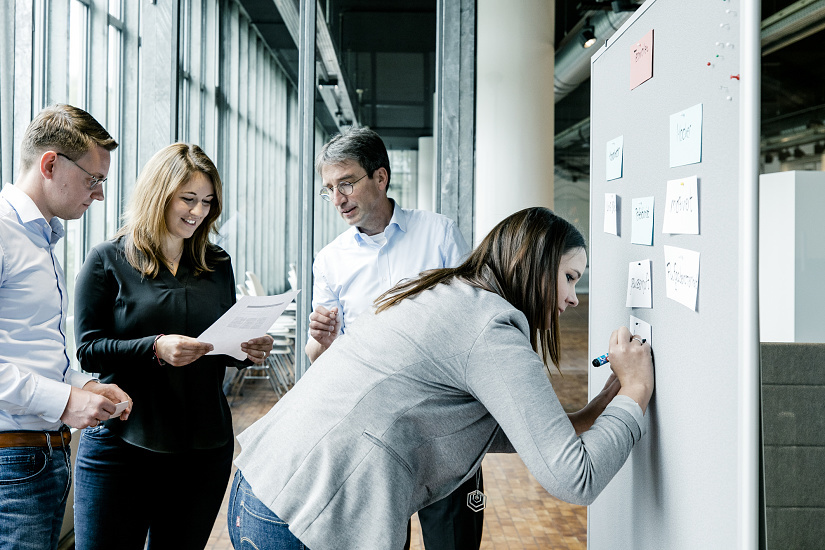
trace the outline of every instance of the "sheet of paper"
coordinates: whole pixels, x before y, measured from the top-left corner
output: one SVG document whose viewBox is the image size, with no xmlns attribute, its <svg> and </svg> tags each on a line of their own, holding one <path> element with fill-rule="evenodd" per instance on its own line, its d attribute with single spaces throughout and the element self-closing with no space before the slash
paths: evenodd
<svg viewBox="0 0 825 550">
<path fill-rule="evenodd" d="M 629 328 L 633 336 L 637 335 L 646 340 L 652 347 L 652 328 L 650 324 L 632 315 L 629 318 Z"/>
<path fill-rule="evenodd" d="M 667 181 L 667 186 L 663 227 L 662 232 L 673 234 L 699 234 L 698 176 L 692 176 L 687 178 Z"/>
<path fill-rule="evenodd" d="M 652 261 L 648 259 L 640 261 L 630 262 L 629 268 L 626 307 L 643 308 L 652 308 L 652 292 L 651 277 Z"/>
<path fill-rule="evenodd" d="M 124 402 L 117 403 L 116 406 L 115 412 L 110 415 L 110 419 L 119 417 L 127 407 L 128 405 L 128 401 L 122 401 Z"/>
<path fill-rule="evenodd" d="M 632 220 L 631 243 L 652 246 L 653 242 L 654 199 L 652 195 L 651 197 L 636 198 L 632 199 L 632 205 L 631 212 Z"/>
<path fill-rule="evenodd" d="M 698 293 L 700 252 L 664 245 L 664 252 L 666 283 L 666 294 L 668 298 L 672 299 L 694 311 L 696 310 Z"/>
<path fill-rule="evenodd" d="M 670 167 L 674 167 L 697 163 L 701 162 L 702 140 L 703 105 L 701 103 L 670 116 Z"/>
<path fill-rule="evenodd" d="M 630 52 L 630 88 L 631 90 L 653 77 L 653 29 L 651 29 L 640 41 L 631 45 Z"/>
<path fill-rule="evenodd" d="M 608 181 L 621 178 L 623 174 L 623 136 L 620 136 L 608 142 L 606 146 L 606 180 Z"/>
<path fill-rule="evenodd" d="M 618 210 L 617 205 L 618 197 L 612 193 L 605 193 L 605 200 L 604 225 L 604 232 L 619 236 L 618 235 Z"/>
<path fill-rule="evenodd" d="M 253 338 L 265 335 L 270 327 L 297 295 L 300 290 L 295 290 L 280 295 L 270 296 L 242 296 L 239 301 L 198 337 L 198 341 L 211 343 L 215 348 L 209 354 L 225 354 L 240 360 L 246 359 L 246 354 L 241 351 L 240 344 Z"/>
</svg>

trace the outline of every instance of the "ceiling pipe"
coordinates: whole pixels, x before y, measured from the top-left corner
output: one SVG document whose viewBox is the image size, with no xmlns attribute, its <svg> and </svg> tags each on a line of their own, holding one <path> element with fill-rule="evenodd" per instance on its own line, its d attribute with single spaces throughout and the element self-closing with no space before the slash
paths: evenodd
<svg viewBox="0 0 825 550">
<path fill-rule="evenodd" d="M 572 29 L 561 43 L 555 57 L 554 83 L 555 103 L 557 103 L 590 78 L 590 58 L 609 37 L 613 35 L 620 26 L 633 15 L 633 11 L 615 13 L 611 11 L 599 11 L 588 14 Z M 593 28 L 598 42 L 594 46 L 585 49 L 579 39 L 579 35 L 587 20 Z"/>
</svg>

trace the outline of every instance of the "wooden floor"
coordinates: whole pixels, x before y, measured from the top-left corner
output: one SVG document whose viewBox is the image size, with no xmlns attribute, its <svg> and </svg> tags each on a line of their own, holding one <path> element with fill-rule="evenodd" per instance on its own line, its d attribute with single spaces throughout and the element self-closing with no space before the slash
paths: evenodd
<svg viewBox="0 0 825 550">
<path fill-rule="evenodd" d="M 517 455 L 489 454 L 483 462 L 485 492 L 488 498 L 481 549 L 487 550 L 537 550 L 541 549 L 586 550 L 586 508 L 565 503 L 548 495 L 527 470 Z M 578 410 L 587 402 L 587 363 L 588 305 L 587 295 L 580 295 L 580 306 L 569 310 L 562 316 L 562 375 L 554 374 L 552 381 L 562 405 L 569 411 Z M 237 435 L 271 408 L 277 400 L 266 381 L 253 381 L 246 383 L 243 396 L 233 406 L 233 423 Z M 227 501 L 228 491 L 212 532 L 207 550 L 226 550 L 232 548 L 226 528 Z M 420 527 L 414 517 L 411 550 L 423 550 Z"/>
</svg>

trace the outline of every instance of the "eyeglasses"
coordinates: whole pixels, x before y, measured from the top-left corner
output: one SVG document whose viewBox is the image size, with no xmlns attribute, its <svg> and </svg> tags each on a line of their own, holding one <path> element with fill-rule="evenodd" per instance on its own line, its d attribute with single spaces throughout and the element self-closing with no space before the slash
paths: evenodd
<svg viewBox="0 0 825 550">
<path fill-rule="evenodd" d="M 333 200 L 334 191 L 337 189 L 339 193 L 345 196 L 350 195 L 353 190 L 353 186 L 367 176 L 366 172 L 363 176 L 353 182 L 349 182 L 343 181 L 336 186 L 322 187 L 319 193 L 323 199 L 329 202 Z"/>
<path fill-rule="evenodd" d="M 91 177 L 91 181 L 87 185 L 90 191 L 95 189 L 99 185 L 105 184 L 108 178 L 107 177 L 101 178 L 90 173 L 77 164 L 76 161 L 61 153 L 56 153 L 57 155 L 67 159 L 84 172 Z"/>
</svg>

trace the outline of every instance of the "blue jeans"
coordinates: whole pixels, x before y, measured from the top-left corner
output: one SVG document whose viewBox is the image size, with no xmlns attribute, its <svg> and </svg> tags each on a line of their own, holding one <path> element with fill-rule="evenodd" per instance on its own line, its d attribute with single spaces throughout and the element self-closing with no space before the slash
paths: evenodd
<svg viewBox="0 0 825 550">
<path fill-rule="evenodd" d="M 238 470 L 232 483 L 227 520 L 230 539 L 235 550 L 249 549 L 292 550 L 308 550 L 306 546 L 289 531 L 288 525 L 269 509 L 257 498 L 239 470 Z"/>
<path fill-rule="evenodd" d="M 70 447 L 55 448 L 43 447 L 20 447 L 0 448 L 0 549 L 29 550 L 57 549 L 68 493 L 71 482 Z"/>
<path fill-rule="evenodd" d="M 103 425 L 83 430 L 75 466 L 75 543 L 78 550 L 143 549 L 148 537 L 148 549 L 155 550 L 167 548 L 201 550 L 205 547 L 221 505 L 231 470 L 234 441 L 220 448 L 172 453 L 157 452 L 128 444 Z"/>
</svg>

